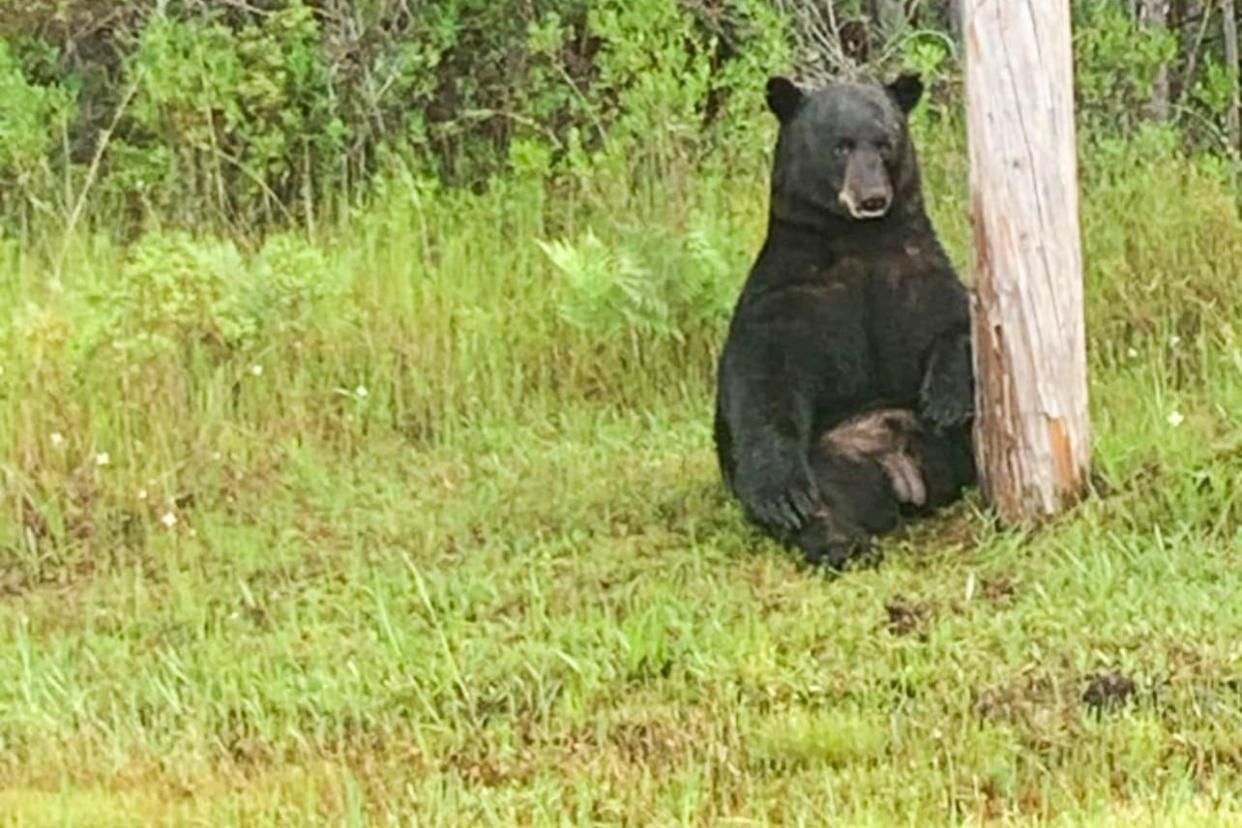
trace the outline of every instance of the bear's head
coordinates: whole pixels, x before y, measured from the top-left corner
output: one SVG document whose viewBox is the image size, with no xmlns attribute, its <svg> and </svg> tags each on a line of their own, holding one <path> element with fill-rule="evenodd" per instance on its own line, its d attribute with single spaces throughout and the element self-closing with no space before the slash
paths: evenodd
<svg viewBox="0 0 1242 828">
<path fill-rule="evenodd" d="M 904 209 L 921 209 L 917 165 L 906 117 L 922 97 L 923 85 L 916 75 L 904 75 L 886 86 L 838 83 L 812 91 L 803 90 L 784 77 L 773 77 L 767 84 L 767 104 L 780 122 L 772 182 L 773 210 L 800 222 L 813 221 L 824 214 L 849 221 L 876 221 Z"/>
</svg>

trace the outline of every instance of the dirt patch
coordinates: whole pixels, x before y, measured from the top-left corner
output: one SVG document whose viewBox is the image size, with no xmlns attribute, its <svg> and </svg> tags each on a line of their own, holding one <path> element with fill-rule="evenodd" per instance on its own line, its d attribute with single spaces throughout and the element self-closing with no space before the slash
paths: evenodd
<svg viewBox="0 0 1242 828">
<path fill-rule="evenodd" d="M 492 788 L 508 785 L 529 783 L 538 769 L 531 756 L 503 757 L 489 745 L 477 745 L 450 752 L 440 766 L 456 773 L 468 784 Z"/>
<path fill-rule="evenodd" d="M 608 743 L 616 748 L 627 761 L 647 767 L 662 767 L 683 759 L 692 751 L 684 729 L 672 723 L 655 719 L 648 719 L 619 723 L 610 728 L 607 738 Z"/>
<path fill-rule="evenodd" d="M 1116 671 L 1111 671 L 1094 675 L 1088 681 L 1082 697 L 1083 702 L 1095 712 L 1100 713 L 1119 708 L 1133 700 L 1137 691 L 1137 686 L 1133 680 Z"/>
<path fill-rule="evenodd" d="M 1034 718 L 1038 710 L 1051 710 L 1064 706 L 1058 701 L 1061 697 L 1055 682 L 1048 677 L 1024 676 L 1007 684 L 975 691 L 973 706 L 974 713 L 981 718 L 994 721 L 1024 722 Z"/>
<path fill-rule="evenodd" d="M 911 543 L 916 551 L 936 549 L 956 559 L 962 553 L 980 547 L 987 526 L 973 517 L 965 501 L 960 501 L 922 520 L 909 522 L 897 536 L 903 540 Z M 932 557 L 940 558 L 938 553 Z"/>
<path fill-rule="evenodd" d="M 1004 606 L 1012 605 L 1017 593 L 1017 582 L 1012 576 L 1002 573 L 997 575 L 983 578 L 980 583 L 980 590 L 983 597 L 992 603 Z"/>
<path fill-rule="evenodd" d="M 887 619 L 886 627 L 891 634 L 899 636 L 916 636 L 920 638 L 926 638 L 928 627 L 933 615 L 932 607 L 928 603 L 908 600 L 900 596 L 895 596 L 885 604 Z"/>
</svg>

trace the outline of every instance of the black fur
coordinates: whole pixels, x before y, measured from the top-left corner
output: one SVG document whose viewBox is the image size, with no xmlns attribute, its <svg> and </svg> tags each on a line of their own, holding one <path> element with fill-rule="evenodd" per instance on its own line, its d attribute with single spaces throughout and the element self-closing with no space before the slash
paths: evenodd
<svg viewBox="0 0 1242 828">
<path fill-rule="evenodd" d="M 877 458 L 835 455 L 822 437 L 853 416 L 882 407 L 916 411 L 919 419 L 902 433 L 904 442 L 916 444 L 931 506 L 949 502 L 974 478 L 970 433 L 973 399 L 968 296 L 937 239 L 923 206 L 917 160 L 905 119 L 923 90 L 917 78 L 906 76 L 887 87 L 841 84 L 806 93 L 781 78 L 768 82 L 768 103 L 781 121 L 773 168 L 768 235 L 737 304 L 719 365 L 715 435 L 723 478 L 757 524 L 816 559 L 839 565 L 865 545 L 869 536 L 893 529 L 902 504 Z"/>
</svg>

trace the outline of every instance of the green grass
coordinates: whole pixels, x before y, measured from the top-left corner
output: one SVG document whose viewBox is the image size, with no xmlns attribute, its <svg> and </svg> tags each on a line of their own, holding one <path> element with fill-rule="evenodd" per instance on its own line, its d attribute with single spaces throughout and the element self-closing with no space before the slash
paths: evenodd
<svg viewBox="0 0 1242 828">
<path fill-rule="evenodd" d="M 32 237 L 0 248 L 0 295 L 15 319 L 0 341 L 0 825 L 574 824 L 853 825 L 1003 824 L 1212 826 L 1242 821 L 1242 318 L 1232 297 L 1242 245 L 1235 195 L 1210 165 L 1150 153 L 1141 135 L 1131 144 L 1094 150 L 1084 170 L 1097 490 L 1082 506 L 1036 533 L 996 528 L 975 498 L 884 543 L 882 564 L 834 578 L 807 569 L 750 529 L 719 487 L 710 444 L 711 370 L 722 322 L 711 300 L 732 296 L 762 231 L 763 185 L 757 176 L 718 175 L 626 195 L 616 186 L 553 197 L 536 185 L 511 184 L 471 197 L 403 183 L 334 236 L 264 254 L 160 234 L 128 248 L 97 237 L 74 239 L 57 275 L 58 239 Z M 610 274 L 559 273 L 535 241 L 561 239 L 580 248 L 587 228 L 651 293 L 631 307 L 590 280 Z M 960 144 L 930 133 L 926 176 L 941 229 L 958 259 L 967 248 Z M 684 296 L 675 276 L 702 283 Z"/>
</svg>

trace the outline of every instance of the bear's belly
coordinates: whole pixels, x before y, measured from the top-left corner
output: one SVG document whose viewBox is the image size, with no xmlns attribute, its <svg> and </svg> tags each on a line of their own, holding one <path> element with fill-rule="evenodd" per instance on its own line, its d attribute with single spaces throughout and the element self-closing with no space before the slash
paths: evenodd
<svg viewBox="0 0 1242 828">
<path fill-rule="evenodd" d="M 958 313 L 966 307 L 960 295 L 964 290 L 954 277 L 947 278 L 928 271 L 925 263 L 916 258 L 901 255 L 876 263 L 869 274 L 865 328 L 875 370 L 876 393 L 883 401 L 898 405 L 912 405 L 917 402 L 930 349 L 940 336 L 959 324 Z"/>
<path fill-rule="evenodd" d="M 929 338 L 896 320 L 879 320 L 875 330 L 871 333 L 872 347 L 875 358 L 876 371 L 874 392 L 881 401 L 900 406 L 916 404 L 922 382 L 924 356 L 930 345 Z"/>
</svg>

